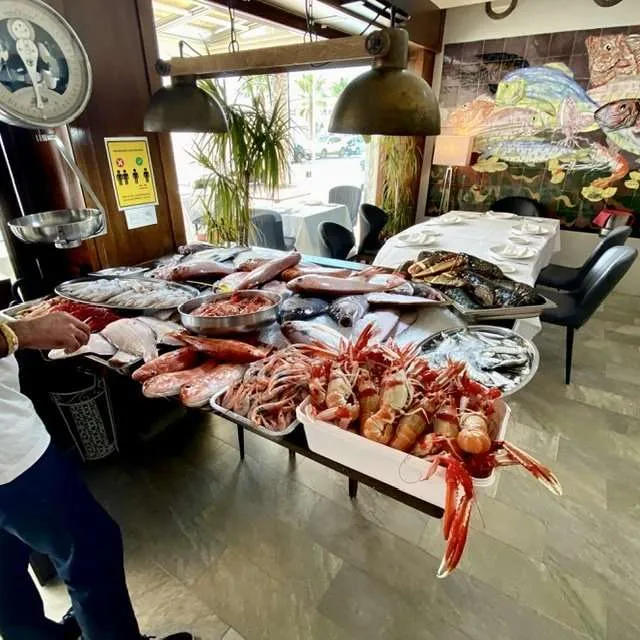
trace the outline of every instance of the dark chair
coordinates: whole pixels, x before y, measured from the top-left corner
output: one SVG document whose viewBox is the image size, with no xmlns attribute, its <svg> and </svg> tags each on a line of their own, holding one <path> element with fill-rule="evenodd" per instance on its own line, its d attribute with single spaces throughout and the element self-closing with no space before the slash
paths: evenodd
<svg viewBox="0 0 640 640">
<path fill-rule="evenodd" d="M 348 229 L 334 222 L 326 221 L 319 224 L 319 232 L 324 243 L 329 250 L 331 258 L 345 260 L 355 245 L 355 238 L 353 233 Z"/>
<path fill-rule="evenodd" d="M 566 327 L 565 385 L 570 383 L 574 337 L 575 331 L 585 324 L 630 268 L 637 256 L 637 250 L 631 247 L 619 246 L 609 249 L 597 260 L 584 279 L 580 288 L 573 292 L 565 292 L 542 290 L 538 292 L 552 300 L 557 306 L 542 312 L 542 321 Z"/>
<path fill-rule="evenodd" d="M 362 194 L 362 188 L 349 185 L 332 187 L 329 191 L 328 197 L 330 203 L 342 204 L 346 207 L 349 213 L 352 225 L 355 227 Z"/>
<path fill-rule="evenodd" d="M 568 291 L 572 291 L 578 289 L 593 266 L 607 250 L 615 246 L 623 246 L 633 230 L 628 226 L 622 226 L 612 230 L 600 240 L 585 263 L 580 267 L 574 268 L 551 264 L 541 271 L 536 282 L 537 285 Z"/>
<path fill-rule="evenodd" d="M 546 210 L 540 202 L 532 199 L 520 196 L 510 196 L 498 200 L 490 207 L 493 211 L 513 213 L 520 216 L 543 217 L 546 215 Z"/>
<path fill-rule="evenodd" d="M 365 235 L 358 253 L 365 254 L 376 254 L 382 246 L 379 236 L 387 222 L 388 216 L 382 209 L 374 205 L 365 203 L 361 205 L 360 209 L 365 222 L 368 226 L 368 230 Z"/>
<path fill-rule="evenodd" d="M 249 238 L 251 244 L 255 246 L 281 250 L 289 250 L 293 248 L 294 239 L 284 237 L 282 219 L 280 214 L 274 211 L 266 210 L 254 210 L 252 213 L 252 220 L 253 226 L 250 231 Z"/>
</svg>

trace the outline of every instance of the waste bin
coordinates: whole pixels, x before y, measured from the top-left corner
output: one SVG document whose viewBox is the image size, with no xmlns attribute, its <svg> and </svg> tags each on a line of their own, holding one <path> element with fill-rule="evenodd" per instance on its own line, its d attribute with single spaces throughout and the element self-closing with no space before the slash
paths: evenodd
<svg viewBox="0 0 640 640">
<path fill-rule="evenodd" d="M 118 445 L 111 401 L 105 377 L 91 371 L 79 371 L 77 377 L 77 389 L 69 391 L 59 392 L 50 391 L 49 394 L 57 408 L 72 438 L 79 453 L 85 462 L 102 459 L 118 451 Z"/>
</svg>

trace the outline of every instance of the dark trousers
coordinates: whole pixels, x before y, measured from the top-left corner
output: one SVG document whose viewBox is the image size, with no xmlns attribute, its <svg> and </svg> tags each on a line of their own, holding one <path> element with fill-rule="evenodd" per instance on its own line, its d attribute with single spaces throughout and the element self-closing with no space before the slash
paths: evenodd
<svg viewBox="0 0 640 640">
<path fill-rule="evenodd" d="M 118 526 L 97 502 L 71 464 L 51 446 L 38 462 L 14 481 L 0 486 L 0 634 L 4 640 L 59 640 L 62 627 L 45 617 L 41 598 L 28 572 L 29 555 L 32 549 L 48 555 L 68 588 L 75 616 L 82 629 L 83 640 L 140 640 L 140 635 L 127 590 L 124 572 L 122 540 Z"/>
</svg>

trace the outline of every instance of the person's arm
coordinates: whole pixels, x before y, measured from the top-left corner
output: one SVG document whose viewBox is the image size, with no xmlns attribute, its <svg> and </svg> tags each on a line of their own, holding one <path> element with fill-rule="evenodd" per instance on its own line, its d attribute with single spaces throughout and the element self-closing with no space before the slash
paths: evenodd
<svg viewBox="0 0 640 640">
<path fill-rule="evenodd" d="M 64 312 L 54 312 L 42 317 L 30 320 L 19 320 L 8 323 L 17 337 L 19 349 L 47 349 L 61 348 L 70 353 L 76 350 L 88 342 L 90 335 L 90 330 L 87 324 Z M 0 331 L 0 357 L 6 357 L 10 349 L 4 334 Z"/>
</svg>

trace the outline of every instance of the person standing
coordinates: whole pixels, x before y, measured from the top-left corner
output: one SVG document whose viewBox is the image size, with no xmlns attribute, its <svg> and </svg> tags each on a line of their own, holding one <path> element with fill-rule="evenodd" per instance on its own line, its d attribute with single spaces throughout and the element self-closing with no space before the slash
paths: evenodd
<svg viewBox="0 0 640 640">
<path fill-rule="evenodd" d="M 43 349 L 62 348 L 71 353 L 88 342 L 90 331 L 86 324 L 66 313 L 56 312 L 41 318 L 0 324 L 0 636 L 5 640 L 75 640 L 81 636 L 85 640 L 142 640 L 126 586 L 122 540 L 119 527 L 93 497 L 77 472 L 56 449 L 29 399 L 19 389 L 18 364 L 13 354 L 18 349 Z M 72 603 L 71 614 L 60 624 L 45 617 L 42 599 L 28 572 L 29 559 L 32 549 L 48 556 L 67 587 Z M 184 632 L 167 636 L 166 640 L 193 640 L 192 634 Z"/>
</svg>

